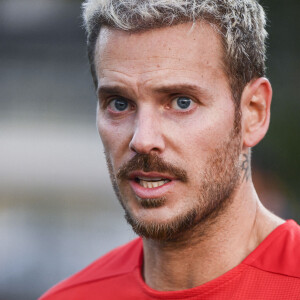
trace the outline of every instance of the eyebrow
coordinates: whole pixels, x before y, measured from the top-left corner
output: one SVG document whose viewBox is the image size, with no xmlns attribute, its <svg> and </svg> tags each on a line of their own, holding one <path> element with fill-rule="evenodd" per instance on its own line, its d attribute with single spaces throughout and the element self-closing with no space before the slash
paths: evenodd
<svg viewBox="0 0 300 300">
<path fill-rule="evenodd" d="M 100 86 L 97 91 L 98 96 L 105 95 L 115 95 L 128 94 L 127 90 L 121 86 L 115 85 L 102 85 L 104 86 Z"/>
<path fill-rule="evenodd" d="M 193 93 L 201 96 L 205 96 L 208 97 L 208 91 L 196 85 L 187 83 L 184 83 L 180 84 L 171 84 L 159 86 L 155 88 L 154 87 L 154 92 L 159 93 L 169 94 L 184 93 Z"/>
<path fill-rule="evenodd" d="M 153 93 L 167 94 L 190 93 L 196 94 L 201 97 L 210 98 L 210 94 L 207 90 L 202 88 L 197 85 L 186 83 L 180 83 L 178 84 L 172 84 L 160 85 L 153 88 Z M 122 86 L 116 85 L 103 85 L 98 88 L 97 93 L 99 98 L 101 98 L 101 96 L 108 95 L 122 95 L 122 96 L 130 98 L 130 93 L 129 93 L 127 88 Z"/>
</svg>

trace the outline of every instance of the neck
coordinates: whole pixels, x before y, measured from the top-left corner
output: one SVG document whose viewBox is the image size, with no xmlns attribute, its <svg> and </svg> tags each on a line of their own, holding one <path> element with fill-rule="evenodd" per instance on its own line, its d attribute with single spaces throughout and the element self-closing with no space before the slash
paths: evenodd
<svg viewBox="0 0 300 300">
<path fill-rule="evenodd" d="M 208 222 L 199 224 L 198 228 L 193 228 L 192 232 L 188 232 L 179 240 L 168 242 L 161 242 L 148 239 L 144 239 L 144 278 L 147 285 L 156 290 L 163 291 L 172 291 L 188 289 L 198 286 L 218 277 L 236 266 L 258 246 L 266 236 L 284 221 L 275 216 L 266 210 L 261 204 L 257 196 L 251 180 L 243 184 L 236 192 L 234 198 L 228 207 L 212 222 Z"/>
</svg>

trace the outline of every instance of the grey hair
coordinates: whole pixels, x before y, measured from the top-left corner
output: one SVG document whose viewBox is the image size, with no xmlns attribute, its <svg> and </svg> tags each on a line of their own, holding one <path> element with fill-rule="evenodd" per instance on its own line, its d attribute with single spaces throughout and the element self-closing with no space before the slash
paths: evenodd
<svg viewBox="0 0 300 300">
<path fill-rule="evenodd" d="M 254 78 L 265 76 L 265 66 L 266 52 L 265 41 L 267 34 L 265 29 L 266 21 L 265 13 L 263 9 L 256 0 L 86 0 L 83 4 L 83 13 L 84 23 L 87 33 L 88 54 L 95 86 L 97 86 L 97 80 L 94 63 L 95 44 L 100 30 L 103 25 L 126 31 L 133 32 L 142 31 L 160 27 L 165 27 L 187 22 L 195 22 L 198 20 L 204 20 L 213 26 L 221 36 L 224 54 L 224 68 L 229 80 L 234 100 L 239 106 L 239 101 L 243 90 L 246 84 Z"/>
</svg>

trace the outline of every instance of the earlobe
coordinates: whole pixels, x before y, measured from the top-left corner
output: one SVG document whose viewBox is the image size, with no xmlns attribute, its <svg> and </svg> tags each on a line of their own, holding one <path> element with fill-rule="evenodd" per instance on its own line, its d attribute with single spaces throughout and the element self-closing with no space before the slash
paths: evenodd
<svg viewBox="0 0 300 300">
<path fill-rule="evenodd" d="M 264 137 L 267 132 L 269 126 L 270 118 L 270 110 L 272 95 L 272 90 L 271 85 L 268 79 L 262 77 L 251 81 L 252 82 L 248 83 L 243 92 L 241 100 L 241 104 L 243 128 L 243 147 L 252 147 L 259 143 L 262 138 Z"/>
</svg>

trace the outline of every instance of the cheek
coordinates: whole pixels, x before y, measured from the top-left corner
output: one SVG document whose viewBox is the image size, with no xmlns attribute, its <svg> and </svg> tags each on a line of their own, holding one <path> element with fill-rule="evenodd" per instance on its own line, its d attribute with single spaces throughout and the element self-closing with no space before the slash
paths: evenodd
<svg viewBox="0 0 300 300">
<path fill-rule="evenodd" d="M 201 116 L 197 115 L 190 119 L 180 123 L 176 125 L 176 134 L 172 136 L 176 139 L 178 144 L 185 153 L 182 154 L 192 157 L 196 160 L 200 159 L 203 160 L 205 153 L 213 149 L 218 139 L 220 128 L 217 128 L 216 123 L 211 117 L 207 116 Z"/>
<path fill-rule="evenodd" d="M 226 140 L 227 140 L 233 128 L 233 115 L 231 119 L 232 112 L 219 111 L 219 113 L 202 115 L 190 120 L 187 123 L 177 127 L 177 133 L 176 137 L 180 150 L 188 163 L 190 163 L 190 168 L 196 171 L 203 168 L 211 154 Z"/>
<path fill-rule="evenodd" d="M 102 117 L 98 115 L 97 118 L 97 124 L 98 132 L 102 141 L 103 145 L 105 149 L 105 151 L 108 151 L 110 147 L 111 141 L 112 136 L 111 131 L 107 125 L 105 121 Z"/>
<path fill-rule="evenodd" d="M 121 165 L 128 154 L 129 150 L 130 134 L 130 128 L 129 124 L 124 123 L 120 124 L 115 123 L 100 116 L 99 115 L 97 119 L 97 123 L 98 131 L 100 136 L 106 153 L 109 157 L 113 165 L 117 168 Z"/>
</svg>

